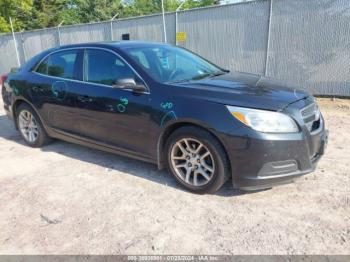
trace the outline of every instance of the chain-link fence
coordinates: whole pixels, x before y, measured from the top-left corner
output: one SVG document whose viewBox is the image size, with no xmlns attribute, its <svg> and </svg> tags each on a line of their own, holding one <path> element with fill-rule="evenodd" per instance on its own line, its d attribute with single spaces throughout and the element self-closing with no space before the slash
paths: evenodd
<svg viewBox="0 0 350 262">
<path fill-rule="evenodd" d="M 350 52 L 349 40 L 350 36 L 350 6 L 348 0 L 259 0 L 236 4 L 232 4 L 196 9 L 178 12 L 177 19 L 175 13 L 167 13 L 165 17 L 168 43 L 176 44 L 176 31 L 186 32 L 187 40 L 178 44 L 196 52 L 223 67 L 228 69 L 260 74 L 298 85 L 309 90 L 318 95 L 327 95 L 350 96 L 350 74 L 349 70 Z M 129 34 L 130 40 L 163 41 L 164 37 L 162 19 L 162 14 L 97 23 L 70 26 L 25 32 L 15 34 L 21 63 L 40 52 L 54 46 L 76 43 L 121 40 L 123 34 Z M 13 36 L 9 34 L 0 36 L 0 73 L 4 73 L 17 66 L 16 53 Z"/>
</svg>

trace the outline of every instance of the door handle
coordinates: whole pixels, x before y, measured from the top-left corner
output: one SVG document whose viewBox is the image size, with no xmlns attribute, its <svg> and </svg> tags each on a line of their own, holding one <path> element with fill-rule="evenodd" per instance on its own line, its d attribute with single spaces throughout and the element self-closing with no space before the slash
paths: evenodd
<svg viewBox="0 0 350 262">
<path fill-rule="evenodd" d="M 36 86 L 35 86 L 32 88 L 34 92 L 45 92 L 45 88 Z"/>
<path fill-rule="evenodd" d="M 86 103 L 91 102 L 94 100 L 90 97 L 85 95 L 83 96 L 78 96 L 77 99 L 81 102 Z"/>
</svg>

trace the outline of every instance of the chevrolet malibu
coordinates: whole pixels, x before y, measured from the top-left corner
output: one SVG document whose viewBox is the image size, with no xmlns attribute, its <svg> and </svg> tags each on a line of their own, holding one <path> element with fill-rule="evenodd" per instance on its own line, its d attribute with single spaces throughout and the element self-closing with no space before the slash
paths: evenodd
<svg viewBox="0 0 350 262">
<path fill-rule="evenodd" d="M 32 147 L 42 147 L 55 138 L 157 164 L 159 168 L 167 167 L 179 183 L 192 192 L 201 193 L 214 193 L 231 177 L 235 188 L 250 190 L 269 188 L 273 185 L 289 182 L 295 178 L 314 171 L 317 163 L 324 152 L 328 133 L 325 128 L 324 120 L 313 97 L 305 91 L 285 87 L 277 81 L 256 75 L 225 70 L 189 51 L 166 44 L 127 41 L 121 42 L 70 45 L 48 50 L 36 56 L 14 73 L 5 76 L 2 91 L 5 109 L 27 144 Z"/>
</svg>

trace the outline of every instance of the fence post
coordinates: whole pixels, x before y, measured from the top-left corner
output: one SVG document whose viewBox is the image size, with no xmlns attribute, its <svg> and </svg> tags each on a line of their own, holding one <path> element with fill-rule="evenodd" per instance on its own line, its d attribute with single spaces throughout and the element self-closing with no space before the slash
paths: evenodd
<svg viewBox="0 0 350 262">
<path fill-rule="evenodd" d="M 27 60 L 27 56 L 25 47 L 24 43 L 23 32 L 25 30 L 22 30 L 21 33 L 21 43 L 23 51 L 24 59 L 25 63 Z"/>
<path fill-rule="evenodd" d="M 61 46 L 61 37 L 60 28 L 64 22 L 64 20 L 57 26 L 58 34 L 59 46 Z"/>
<path fill-rule="evenodd" d="M 273 0 L 270 0 L 269 17 L 268 29 L 267 34 L 267 45 L 266 54 L 265 67 L 264 74 L 265 78 L 267 76 L 268 62 L 270 47 L 270 38 L 271 32 L 272 16 L 272 12 Z"/>
<path fill-rule="evenodd" d="M 60 33 L 60 29 L 61 28 L 57 27 L 58 33 L 58 41 L 60 47 L 61 45 L 61 40 Z"/>
<path fill-rule="evenodd" d="M 10 21 L 12 33 L 14 44 L 15 49 L 16 53 L 17 61 L 19 68 L 21 65 L 19 55 L 17 43 L 15 35 L 12 21 L 11 16 L 9 19 Z"/>
<path fill-rule="evenodd" d="M 113 20 L 111 20 L 110 23 L 110 29 L 111 37 L 111 41 L 113 41 Z"/>
<path fill-rule="evenodd" d="M 164 0 L 161 0 L 162 10 L 163 27 L 164 41 L 166 44 L 167 42 L 167 37 L 166 26 L 165 17 L 164 4 Z"/>
<path fill-rule="evenodd" d="M 175 11 L 175 44 L 178 45 L 177 37 L 178 27 L 178 12 L 186 1 L 187 0 L 184 0 L 177 8 Z"/>
<path fill-rule="evenodd" d="M 111 40 L 112 42 L 114 37 L 113 32 L 113 22 L 115 18 L 120 14 L 118 13 L 114 15 L 110 20 L 110 28 L 111 36 Z"/>
</svg>

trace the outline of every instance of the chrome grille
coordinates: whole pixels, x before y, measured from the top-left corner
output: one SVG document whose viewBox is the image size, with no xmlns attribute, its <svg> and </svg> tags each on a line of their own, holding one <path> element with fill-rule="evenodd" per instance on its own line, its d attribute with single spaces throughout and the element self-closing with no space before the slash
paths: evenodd
<svg viewBox="0 0 350 262">
<path fill-rule="evenodd" d="M 305 124 L 309 131 L 313 131 L 319 127 L 320 117 L 320 112 L 318 107 L 316 103 L 313 103 L 300 110 L 302 118 L 303 118 Z"/>
</svg>

